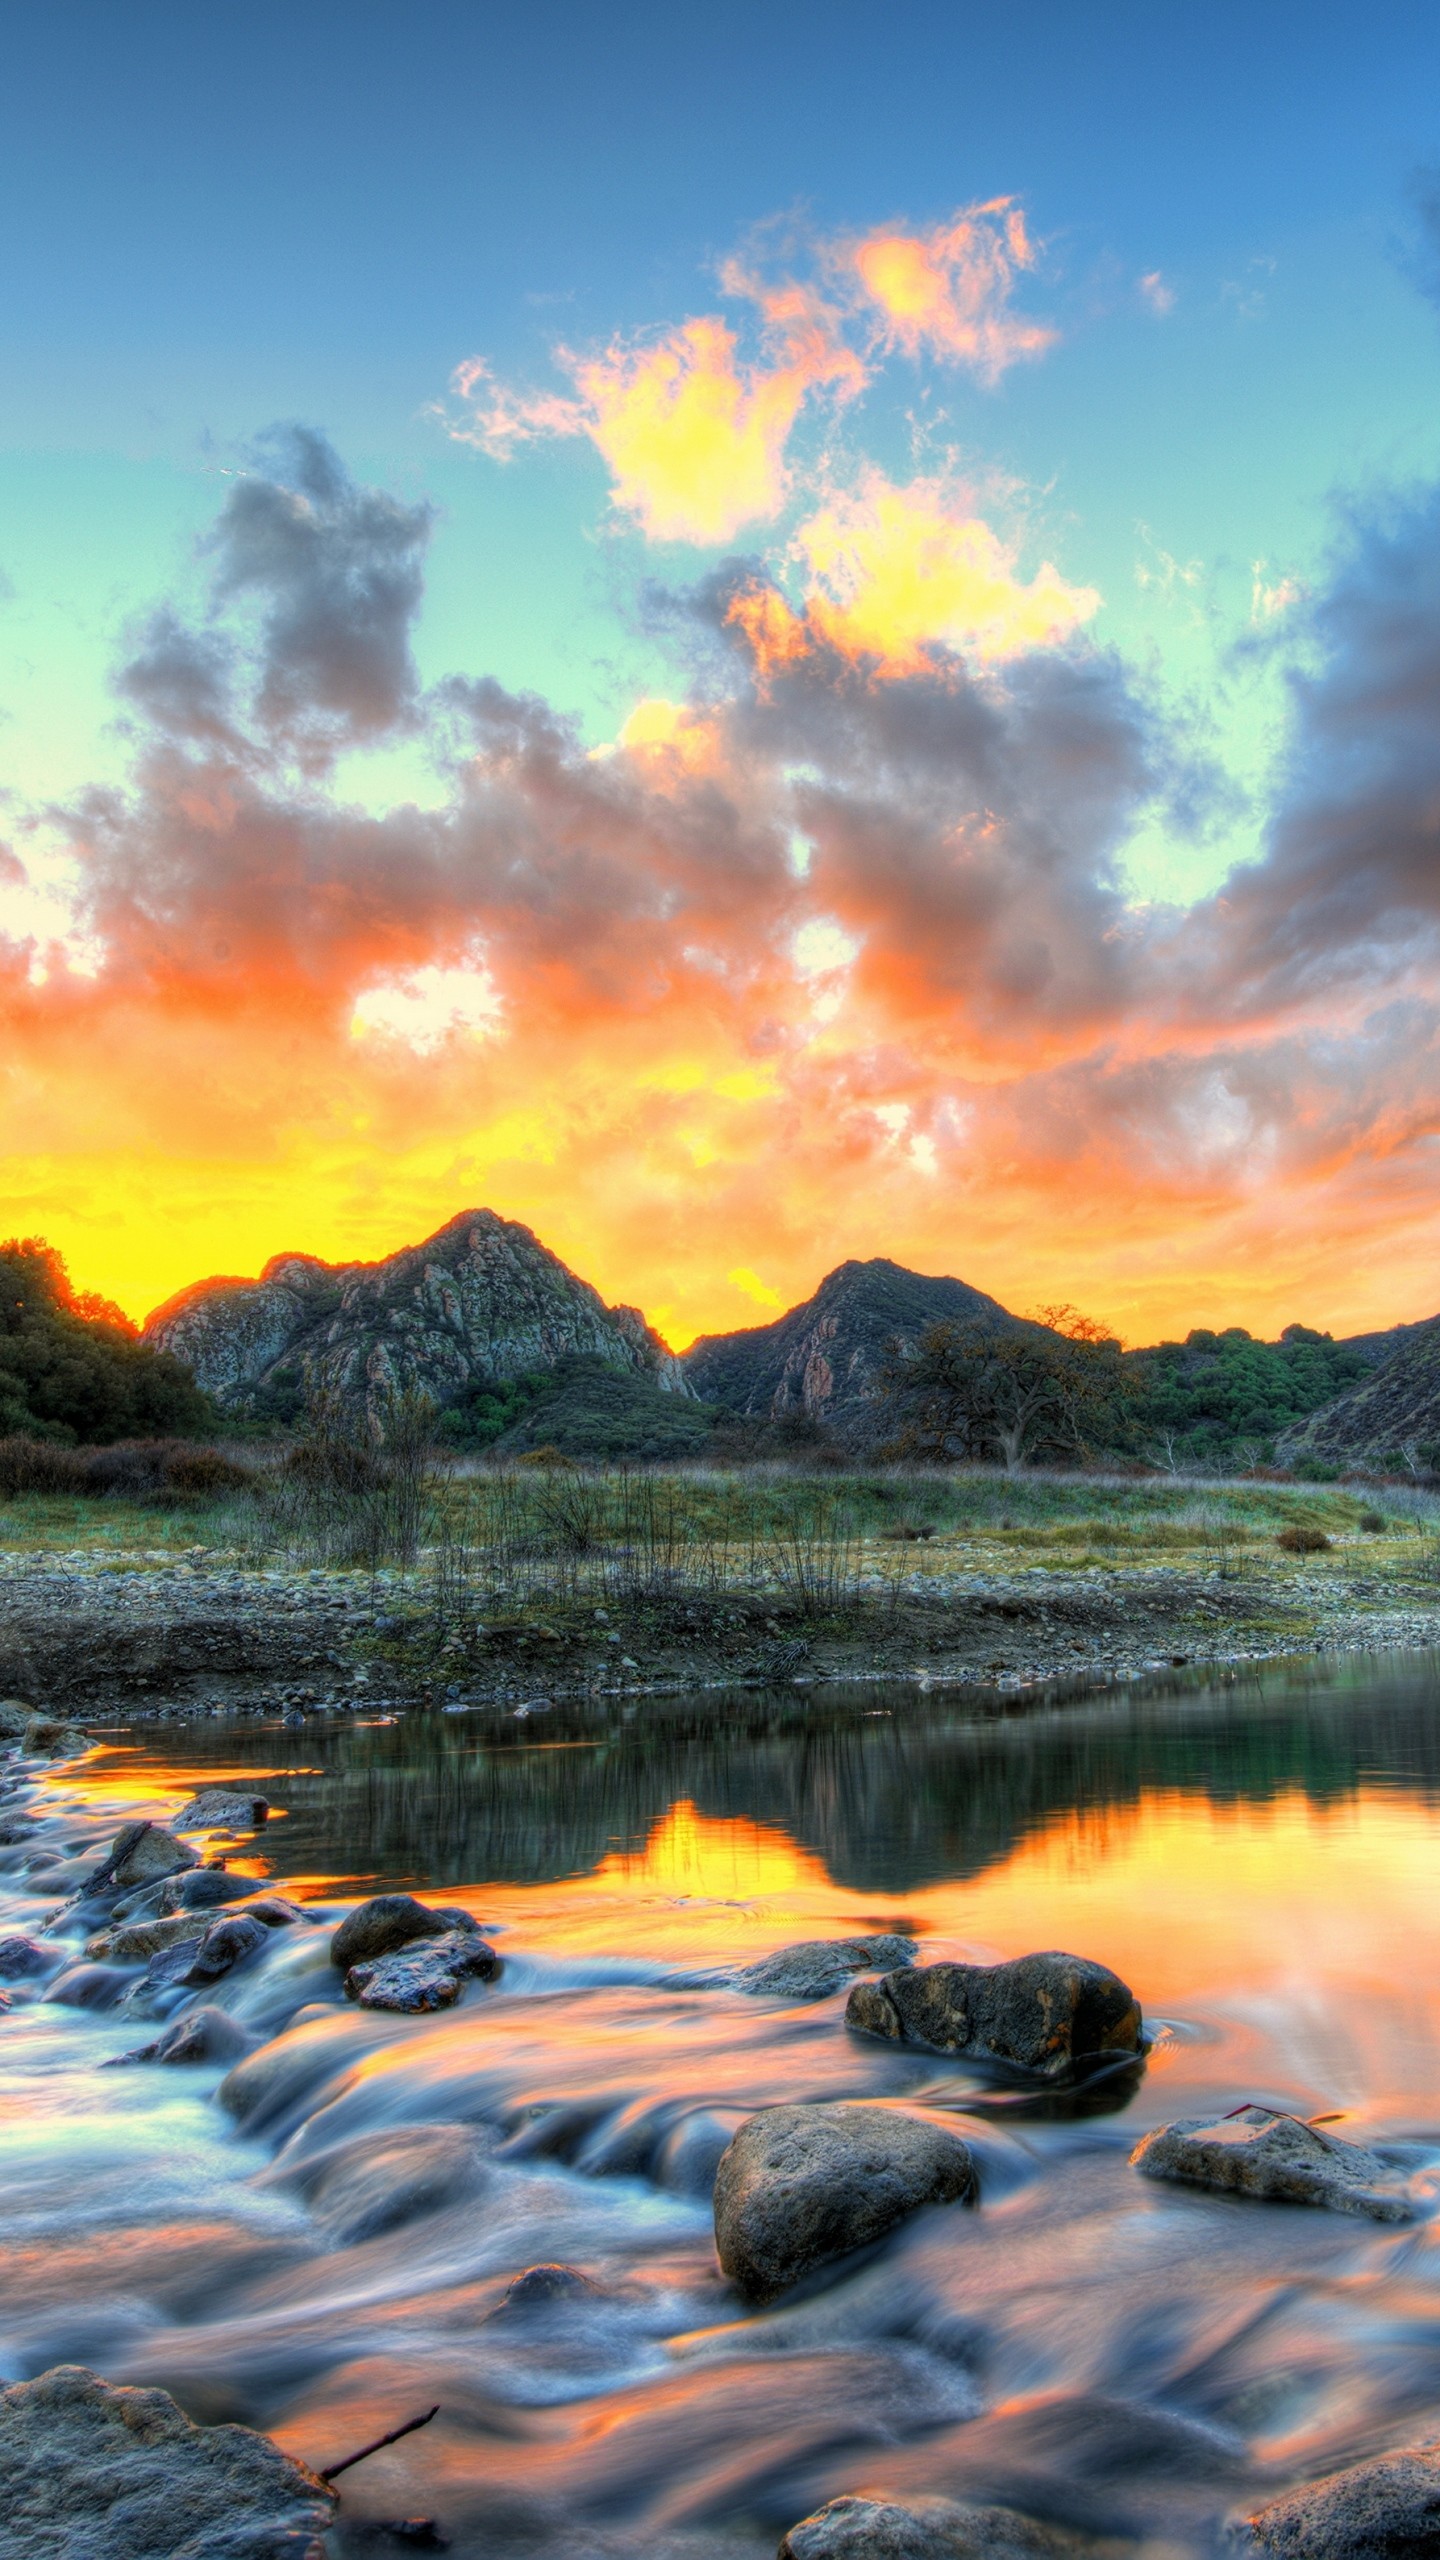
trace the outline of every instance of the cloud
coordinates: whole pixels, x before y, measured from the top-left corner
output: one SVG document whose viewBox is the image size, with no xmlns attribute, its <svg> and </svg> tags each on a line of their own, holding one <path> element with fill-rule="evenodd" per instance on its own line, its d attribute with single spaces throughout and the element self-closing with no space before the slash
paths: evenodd
<svg viewBox="0 0 1440 2560">
<path fill-rule="evenodd" d="M 1142 274 L 1137 281 L 1137 288 L 1142 299 L 1153 315 L 1160 318 L 1167 317 L 1176 308 L 1177 292 L 1158 269 Z"/>
<path fill-rule="evenodd" d="M 991 383 L 1015 362 L 1036 357 L 1056 342 L 1054 330 L 1015 315 L 1009 307 L 1017 280 L 1036 263 L 1023 212 L 1013 197 L 972 206 L 924 233 L 884 225 L 830 253 L 837 264 L 848 267 L 878 318 L 882 344 L 915 358 L 927 352 L 947 362 L 967 365 Z"/>
<path fill-rule="evenodd" d="M 1035 262 L 1022 210 L 1008 197 L 972 207 L 924 233 L 887 225 L 861 237 L 789 238 L 779 273 L 767 232 L 720 268 L 722 292 L 754 313 L 759 349 L 745 352 L 738 330 L 713 313 L 589 352 L 559 345 L 553 359 L 572 389 L 528 392 L 500 383 L 484 358 L 469 358 L 452 375 L 450 403 L 431 410 L 449 434 L 503 462 L 536 438 L 588 438 L 608 466 L 612 506 L 651 540 L 722 546 L 748 525 L 775 521 L 793 494 L 790 444 L 802 416 L 819 397 L 843 406 L 868 387 L 878 361 L 895 352 L 965 367 L 991 384 L 1015 361 L 1040 355 L 1055 333 L 1010 310 L 1016 282 Z"/>
<path fill-rule="evenodd" d="M 902 489 L 871 469 L 853 490 L 826 503 L 798 527 L 789 551 L 805 572 L 805 599 L 799 614 L 768 582 L 756 581 L 735 596 L 730 616 L 749 641 L 762 681 L 776 668 L 817 648 L 828 649 L 885 677 L 916 673 L 936 646 L 983 661 L 1006 659 L 1067 640 L 1100 605 L 1097 591 L 1068 584 L 1048 562 L 1027 582 L 1017 575 L 1015 552 L 976 514 L 964 489 L 942 479 L 918 479 Z"/>
<path fill-rule="evenodd" d="M 1440 495 L 1354 521 L 1326 581 L 1293 608 L 1272 645 L 1294 650 L 1292 730 L 1264 856 L 1187 914 L 1137 907 L 1125 887 L 1126 845 L 1185 770 L 1186 740 L 1073 612 L 1064 645 L 906 643 L 879 682 L 855 617 L 880 612 L 889 494 L 949 536 L 974 521 L 947 484 L 872 490 L 800 555 L 806 645 L 759 670 L 730 609 L 758 573 L 733 562 L 689 599 L 690 630 L 711 650 L 698 691 L 648 697 L 597 752 L 546 702 L 467 675 L 421 694 L 407 656 L 427 520 L 280 439 L 221 511 L 213 614 L 155 613 L 121 670 L 134 756 L 126 783 L 18 820 L 0 888 L 0 1090 L 11 1132 L 5 1218 L 56 1235 L 80 1272 L 140 1309 L 206 1269 L 254 1267 L 286 1245 L 346 1256 L 389 1250 L 475 1199 L 525 1218 L 610 1294 L 667 1308 L 677 1336 L 804 1293 L 844 1255 L 876 1252 L 965 1275 L 1019 1306 L 1059 1295 L 1102 1307 L 1132 1338 L 1201 1319 L 1372 1321 L 1428 1311 L 1440 1230 L 1439 747 Z M 336 792 L 318 754 L 402 726 L 424 738 L 443 782 L 431 805 L 365 810 Z M 1007 602 L 1042 587 L 981 548 Z"/>
</svg>

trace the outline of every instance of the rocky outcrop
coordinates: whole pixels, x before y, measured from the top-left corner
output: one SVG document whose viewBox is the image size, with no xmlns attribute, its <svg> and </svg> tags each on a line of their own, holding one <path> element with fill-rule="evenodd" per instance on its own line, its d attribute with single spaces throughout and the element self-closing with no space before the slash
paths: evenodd
<svg viewBox="0 0 1440 2560">
<path fill-rule="evenodd" d="M 1083 2062 L 1138 2053 L 1142 2042 L 1141 2010 L 1131 1990 L 1107 1967 L 1065 1954 L 1046 1952 L 991 1966 L 945 1963 L 889 1973 L 877 1981 L 857 1983 L 847 2003 L 846 2024 L 862 2031 L 947 2052 L 972 2052 L 1053 2079 Z"/>
<path fill-rule="evenodd" d="M 861 2104 L 776 2106 L 759 2111 L 739 2128 L 720 2160 L 713 2191 L 716 2249 L 722 2269 L 750 2301 L 766 2302 L 813 2270 L 881 2238 L 905 2217 L 924 2206 L 973 2199 L 977 2182 L 969 2149 L 958 2137 L 917 2117 Z"/>
<path fill-rule="evenodd" d="M 1276 1446 L 1277 1463 L 1288 1466 L 1308 1457 L 1330 1464 L 1391 1468 L 1404 1464 L 1433 1473 L 1440 1458 L 1440 1321 L 1439 1317 L 1402 1329 L 1391 1352 L 1371 1374 L 1281 1437 Z"/>
<path fill-rule="evenodd" d="M 769 1325 L 698 1339 L 684 1355 L 684 1373 L 695 1395 L 742 1417 L 803 1417 L 863 1438 L 873 1422 L 877 1380 L 891 1344 L 912 1341 L 936 1321 L 1009 1323 L 1016 1321 L 998 1302 L 954 1278 L 922 1276 L 883 1258 L 844 1263 L 826 1277 L 812 1298 Z"/>
<path fill-rule="evenodd" d="M 1091 2547 L 1077 2536 L 1003 2508 L 974 2506 L 939 2497 L 921 2496 L 901 2501 L 850 2495 L 839 2497 L 791 2528 L 780 2545 L 777 2560 L 1068 2560 Z"/>
<path fill-rule="evenodd" d="M 1282 2560 L 1412 2560 L 1440 2548 L 1440 2449 L 1434 2446 L 1390 2453 L 1296 2489 L 1265 2505 L 1246 2520 L 1250 2548 Z"/>
<path fill-rule="evenodd" d="M 1224 2192 L 1330 2208 L 1389 2222 L 1410 2220 L 1415 2212 L 1402 2178 L 1375 2153 L 1271 2109 L 1251 2105 L 1219 2119 L 1179 2120 L 1145 2135 L 1131 2155 L 1132 2164 L 1147 2176 Z"/>
<path fill-rule="evenodd" d="M 81 2366 L 62 2366 L 0 2392 L 0 2477 L 5 2481 L 0 2549 L 29 2560 L 76 2560 L 81 2552 L 110 2560 L 319 2560 L 336 2493 L 267 2438 L 239 2425 L 195 2426 L 165 2391 L 112 2387 Z"/>
<path fill-rule="evenodd" d="M 525 1227 L 486 1210 L 464 1212 L 427 1241 L 373 1264 L 330 1265 L 306 1255 L 282 1255 L 268 1263 L 258 1280 L 213 1279 L 191 1286 L 156 1311 L 144 1327 L 143 1341 L 186 1362 L 200 1385 L 228 1412 L 292 1420 L 310 1397 L 327 1392 L 376 1419 L 394 1395 L 421 1392 L 447 1411 L 477 1392 L 584 1357 L 648 1378 L 667 1392 L 690 1393 L 680 1366 L 634 1308 L 607 1308 L 595 1289 L 578 1278 Z"/>
</svg>

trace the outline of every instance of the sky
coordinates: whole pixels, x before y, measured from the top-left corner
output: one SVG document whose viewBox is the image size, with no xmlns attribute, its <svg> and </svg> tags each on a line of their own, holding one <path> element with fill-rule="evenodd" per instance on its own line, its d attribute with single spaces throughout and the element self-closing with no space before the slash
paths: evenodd
<svg viewBox="0 0 1440 2560">
<path fill-rule="evenodd" d="M 610 1300 L 639 1304 L 671 1343 L 766 1320 L 851 1255 L 956 1273 L 1020 1310 L 1066 1299 L 1138 1343 L 1221 1323 L 1363 1330 L 1440 1308 L 1440 24 L 1411 6 L 803 7 L 255 6 L 238 18 L 143 0 L 126 9 L 10 10 L 0 142 L 0 1233 L 41 1234 L 136 1318 L 204 1274 L 255 1272 L 278 1251 L 373 1259 L 482 1204 L 524 1221 Z"/>
</svg>

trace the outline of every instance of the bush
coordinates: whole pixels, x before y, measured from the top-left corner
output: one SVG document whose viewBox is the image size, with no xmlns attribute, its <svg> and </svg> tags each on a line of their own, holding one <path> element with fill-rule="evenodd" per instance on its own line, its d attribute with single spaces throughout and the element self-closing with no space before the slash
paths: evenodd
<svg viewBox="0 0 1440 2560">
<path fill-rule="evenodd" d="M 53 1496 L 82 1494 L 85 1490 L 83 1455 L 59 1443 L 38 1440 L 28 1435 L 18 1434 L 0 1438 L 0 1499 L 11 1500 L 27 1495 Z"/>
<path fill-rule="evenodd" d="M 212 1500 L 244 1489 L 253 1481 L 249 1473 L 212 1448 L 171 1440 L 118 1443 L 98 1448 L 76 1448 L 22 1434 L 0 1438 L 0 1499 L 13 1500 L 24 1496 L 128 1499 L 149 1504 Z"/>
<path fill-rule="evenodd" d="M 1361 1531 L 1370 1535 L 1379 1535 L 1386 1531 L 1388 1524 L 1384 1514 L 1375 1509 L 1368 1509 L 1359 1517 L 1358 1526 Z"/>
<path fill-rule="evenodd" d="M 1295 1525 L 1278 1532 L 1276 1545 L 1289 1554 L 1306 1555 L 1329 1551 L 1332 1543 L 1329 1537 L 1317 1528 Z"/>
</svg>

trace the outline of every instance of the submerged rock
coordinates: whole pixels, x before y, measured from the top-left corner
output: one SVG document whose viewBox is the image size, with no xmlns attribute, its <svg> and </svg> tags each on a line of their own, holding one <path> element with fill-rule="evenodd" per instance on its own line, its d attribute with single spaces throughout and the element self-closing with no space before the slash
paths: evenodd
<svg viewBox="0 0 1440 2560">
<path fill-rule="evenodd" d="M 152 1821 L 142 1820 L 123 1826 L 100 1868 L 87 1880 L 86 1893 L 121 1891 L 158 1880 L 178 1871 L 199 1865 L 198 1852 Z"/>
<path fill-rule="evenodd" d="M 230 1788 L 203 1789 L 172 1819 L 175 1831 L 221 1828 L 250 1831 L 261 1827 L 268 1818 L 270 1807 L 266 1797 Z"/>
<path fill-rule="evenodd" d="M 561 2263 L 547 2262 L 531 2266 L 515 2278 L 488 2317 L 490 2321 L 529 2320 L 551 2315 L 559 2306 L 578 2301 L 603 2299 L 600 2288 L 580 2270 Z"/>
<path fill-rule="evenodd" d="M 407 1894 L 376 1896 L 357 1907 L 335 1930 L 330 1949 L 332 1962 L 342 1971 L 389 1955 L 418 1940 L 441 1937 L 461 1929 L 478 1931 L 478 1925 L 465 1912 L 431 1909 Z"/>
<path fill-rule="evenodd" d="M 466 1978 L 491 1979 L 500 1973 L 501 1959 L 476 1930 L 456 1931 L 349 1968 L 345 1982 L 346 1995 L 366 2008 L 413 2012 L 430 2011 L 455 2004 Z"/>
<path fill-rule="evenodd" d="M 1140 2004 L 1119 1977 L 1099 1963 L 1051 1951 L 989 1966 L 947 1963 L 888 1973 L 879 1981 L 858 1983 L 850 1994 L 845 2023 L 862 2031 L 947 2052 L 970 2051 L 1052 2078 L 1087 2060 L 1139 2052 L 1143 2038 Z"/>
<path fill-rule="evenodd" d="M 254 2049 L 255 2039 L 224 2011 L 207 2006 L 190 2010 L 149 2044 L 114 2058 L 115 2066 L 142 2063 L 185 2064 L 236 2062 Z"/>
<path fill-rule="evenodd" d="M 1288 2492 L 1245 2519 L 1250 2548 L 1276 2555 L 1276 2560 L 1415 2560 L 1440 2548 L 1440 2446 L 1390 2453 Z"/>
<path fill-rule="evenodd" d="M 790 2529 L 779 2547 L 778 2560 L 1063 2560 L 1088 2548 L 1077 2536 L 1002 2508 L 969 2505 L 938 2497 L 920 2496 L 902 2501 L 846 2495 L 832 2501 Z"/>
<path fill-rule="evenodd" d="M 168 2560 L 321 2560 L 321 2542 L 336 2503 L 334 2491 L 264 2436 L 238 2425 L 195 2426 L 165 2391 L 112 2387 L 81 2366 L 62 2366 L 0 2392 L 0 2472 L 5 2488 L 0 2548 L 30 2560 Z"/>
<path fill-rule="evenodd" d="M 801 1941 L 735 1971 L 728 1977 L 731 1987 L 754 1995 L 795 2000 L 817 2000 L 834 1994 L 856 1973 L 912 1967 L 916 1950 L 914 1940 L 890 1933 L 871 1937 L 832 1941 Z"/>
<path fill-rule="evenodd" d="M 248 1897 L 255 1889 L 255 1879 L 207 1866 L 178 1874 L 165 1881 L 160 1890 L 160 1911 L 165 1914 L 211 1908 Z"/>
<path fill-rule="evenodd" d="M 268 1943 L 270 1934 L 263 1922 L 251 1912 L 228 1913 L 210 1922 L 198 1940 L 180 1942 L 159 1952 L 150 1962 L 145 1979 L 146 1989 L 162 1989 L 178 1986 L 197 1987 L 220 1979 Z"/>
<path fill-rule="evenodd" d="M 1415 2210 L 1401 2176 L 1373 2152 L 1266 2107 L 1250 2106 L 1222 2118 L 1178 2120 L 1146 2135 L 1131 2154 L 1132 2164 L 1149 2177 L 1202 2186 L 1213 2190 L 1330 2208 L 1391 2222 L 1413 2219 Z"/>
<path fill-rule="evenodd" d="M 759 2111 L 741 2126 L 721 2158 L 713 2190 L 716 2248 L 722 2269 L 751 2300 L 767 2301 L 812 2270 L 878 2239 L 920 2206 L 972 2200 L 977 2185 L 970 2151 L 959 2137 L 911 2115 L 858 2104 L 776 2106 Z"/>
<path fill-rule="evenodd" d="M 469 2125 L 440 2123 L 362 2135 L 292 2167 L 278 2165 L 262 2183 L 298 2192 L 333 2242 L 348 2246 L 382 2235 L 424 2215 L 469 2201 L 481 2191 L 489 2174 L 481 2137 Z"/>
<path fill-rule="evenodd" d="M 20 1934 L 0 1937 L 0 1981 L 12 1981 L 35 1978 L 57 1969 L 67 1961 L 69 1950 Z"/>
</svg>

